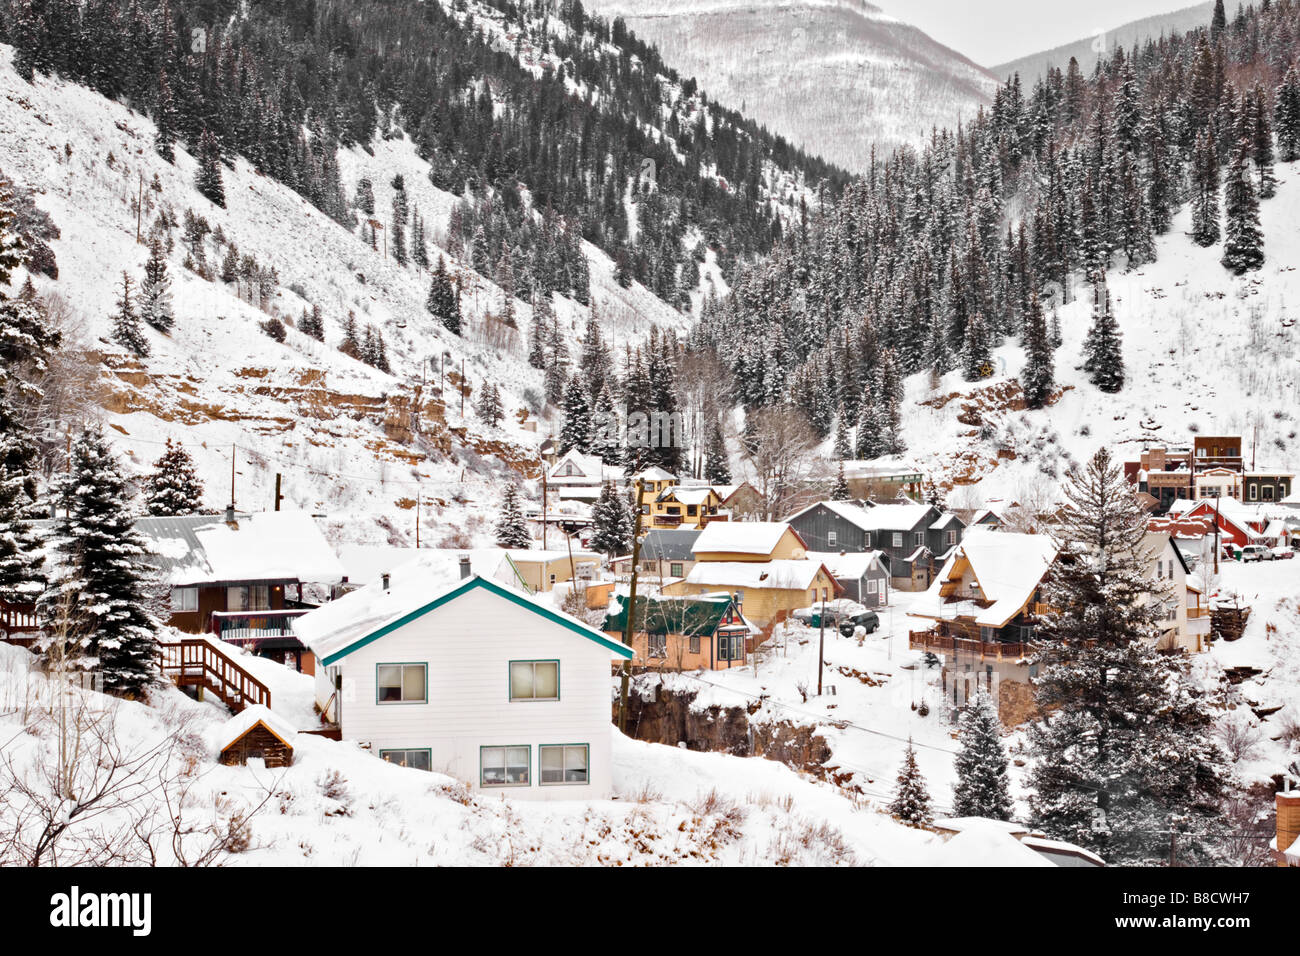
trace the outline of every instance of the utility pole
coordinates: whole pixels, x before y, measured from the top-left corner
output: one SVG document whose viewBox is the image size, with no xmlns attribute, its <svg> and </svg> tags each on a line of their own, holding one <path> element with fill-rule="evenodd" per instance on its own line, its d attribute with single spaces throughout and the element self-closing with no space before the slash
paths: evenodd
<svg viewBox="0 0 1300 956">
<path fill-rule="evenodd" d="M 415 519 L 415 527 L 416 547 L 417 551 L 420 547 L 420 514 L 422 502 L 422 491 L 417 482 L 417 501 Z"/>
<path fill-rule="evenodd" d="M 1214 572 L 1217 576 L 1219 572 L 1219 557 L 1220 547 L 1219 534 L 1220 530 L 1219 525 L 1219 500 L 1217 495 L 1215 501 L 1214 534 Z"/>
<path fill-rule="evenodd" d="M 543 493 L 542 510 L 542 538 L 543 550 L 547 549 L 548 503 L 548 479 L 545 461 L 542 462 L 542 489 Z"/>
<path fill-rule="evenodd" d="M 465 412 L 464 404 L 465 400 L 466 381 L 465 370 L 465 358 L 462 356 L 462 374 L 461 381 L 459 385 L 460 397 L 460 412 L 463 423 Z"/>
<path fill-rule="evenodd" d="M 231 496 L 230 498 L 232 510 L 236 502 L 235 491 L 236 459 L 236 446 L 232 444 L 231 477 Z"/>
<path fill-rule="evenodd" d="M 138 174 L 139 176 L 139 186 L 137 202 L 137 218 L 136 243 L 140 244 L 142 209 L 143 185 L 143 173 L 141 169 Z"/>
<path fill-rule="evenodd" d="M 281 491 L 282 485 L 282 477 L 281 473 L 276 473 L 275 480 L 274 511 L 280 511 L 283 498 Z"/>
<path fill-rule="evenodd" d="M 626 619 L 623 643 L 632 648 L 639 560 L 641 543 L 642 515 L 640 503 L 642 496 L 643 479 L 637 478 L 635 485 L 635 499 L 634 533 L 628 613 Z M 631 666 L 630 661 L 625 660 L 622 665 L 618 726 L 621 733 L 626 733 L 627 708 Z"/>
<path fill-rule="evenodd" d="M 821 590 L 822 601 L 819 616 L 819 651 L 818 674 L 818 696 L 822 696 L 823 690 L 824 639 L 827 591 L 824 586 Z"/>
</svg>

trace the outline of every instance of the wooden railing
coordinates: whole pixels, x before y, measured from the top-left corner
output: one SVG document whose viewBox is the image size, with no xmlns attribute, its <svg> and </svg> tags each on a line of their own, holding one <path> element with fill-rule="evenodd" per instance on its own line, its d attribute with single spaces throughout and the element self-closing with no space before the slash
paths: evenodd
<svg viewBox="0 0 1300 956">
<path fill-rule="evenodd" d="M 1032 646 L 1026 643 L 988 642 L 951 636 L 937 633 L 933 630 L 909 632 L 909 645 L 912 649 L 932 651 L 941 651 L 955 654 L 962 653 L 996 661 L 1017 660 L 1027 656 L 1032 650 Z"/>
<path fill-rule="evenodd" d="M 159 643 L 156 656 L 161 672 L 178 686 L 196 686 L 212 690 L 233 713 L 241 712 L 246 706 L 260 704 L 269 708 L 271 704 L 270 689 L 206 639 L 185 639 L 175 643 Z"/>
<path fill-rule="evenodd" d="M 32 644 L 39 629 L 34 605 L 15 605 L 0 600 L 0 640 L 25 647 Z"/>
<path fill-rule="evenodd" d="M 1187 615 L 1188 619 L 1194 619 L 1210 616 L 1210 609 L 1207 607 L 1189 607 L 1187 610 Z"/>
<path fill-rule="evenodd" d="M 213 612 L 210 621 L 210 632 L 223 640 L 239 642 L 272 637 L 294 636 L 292 620 L 309 613 L 309 608 L 240 612 Z"/>
</svg>

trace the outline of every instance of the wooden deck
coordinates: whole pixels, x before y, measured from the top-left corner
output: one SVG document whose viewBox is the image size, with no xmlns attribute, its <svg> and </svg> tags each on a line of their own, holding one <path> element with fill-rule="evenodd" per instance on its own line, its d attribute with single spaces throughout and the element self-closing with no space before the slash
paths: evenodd
<svg viewBox="0 0 1300 956">
<path fill-rule="evenodd" d="M 987 642 L 948 634 L 940 634 L 933 630 L 909 632 L 909 646 L 914 649 L 955 654 L 966 654 L 993 661 L 1014 661 L 1025 657 L 1032 653 L 1033 648 L 1031 644 L 1021 643 Z"/>
</svg>

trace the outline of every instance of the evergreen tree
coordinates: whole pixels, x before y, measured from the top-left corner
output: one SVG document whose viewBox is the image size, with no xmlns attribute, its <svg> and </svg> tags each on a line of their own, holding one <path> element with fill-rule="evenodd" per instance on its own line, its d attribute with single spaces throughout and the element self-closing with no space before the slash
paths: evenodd
<svg viewBox="0 0 1300 956">
<path fill-rule="evenodd" d="M 500 516 L 494 528 L 497 545 L 503 548 L 522 549 L 530 548 L 533 544 L 524 513 L 518 487 L 512 483 L 507 485 L 503 494 Z"/>
<path fill-rule="evenodd" d="M 566 385 L 563 397 L 563 422 L 559 438 L 558 450 L 562 455 L 573 448 L 584 454 L 590 453 L 592 438 L 592 419 L 591 410 L 587 402 L 586 391 L 576 375 Z"/>
<path fill-rule="evenodd" d="M 221 169 L 221 152 L 216 140 L 210 131 L 205 128 L 200 139 L 199 150 L 199 167 L 197 175 L 196 186 L 199 192 L 217 206 L 225 208 L 224 188 Z"/>
<path fill-rule="evenodd" d="M 1260 268 L 1264 262 L 1263 235 L 1260 224 L 1259 199 L 1253 179 L 1250 143 L 1243 137 L 1236 149 L 1228 171 L 1225 192 L 1225 226 L 1224 251 L 1221 261 L 1225 268 L 1237 275 Z"/>
<path fill-rule="evenodd" d="M 102 669 L 105 691 L 137 697 L 155 682 L 156 623 L 148 612 L 148 584 L 152 574 L 143 540 L 134 528 L 129 508 L 127 483 L 100 429 L 86 429 L 73 444 L 69 471 L 53 479 L 57 516 L 50 540 L 52 562 L 49 584 L 37 607 L 47 635 L 37 645 L 47 659 L 75 657 L 77 667 Z"/>
<path fill-rule="evenodd" d="M 1211 246 L 1218 242 L 1220 234 L 1219 214 L 1219 168 L 1216 145 L 1211 134 L 1203 131 L 1197 138 L 1192 165 L 1193 194 L 1192 201 L 1192 240 L 1202 246 Z"/>
<path fill-rule="evenodd" d="M 929 826 L 933 821 L 930 796 L 923 776 L 918 767 L 912 742 L 909 738 L 903 764 L 898 777 L 893 799 L 889 806 L 890 813 L 900 821 L 915 828 L 923 828 Z"/>
<path fill-rule="evenodd" d="M 609 556 L 627 554 L 631 551 L 634 519 L 627 497 L 617 493 L 610 481 L 602 486 L 601 494 L 592 508 L 592 534 L 589 545 L 593 551 Z"/>
<path fill-rule="evenodd" d="M 597 398 L 592 417 L 593 427 L 590 451 L 608 465 L 617 465 L 622 463 L 622 438 L 618 413 L 615 407 L 610 387 L 608 381 Z"/>
<path fill-rule="evenodd" d="M 116 342 L 138 357 L 147 357 L 150 353 L 150 347 L 141 327 L 133 300 L 133 284 L 128 273 L 122 272 L 122 292 L 117 302 L 117 309 L 113 317 L 113 337 Z"/>
<path fill-rule="evenodd" d="M 159 73 L 154 115 L 156 129 L 155 146 L 157 152 L 169 164 L 174 163 L 174 145 L 177 139 L 178 129 L 178 115 L 166 71 L 162 69 Z"/>
<path fill-rule="evenodd" d="M 499 390 L 492 381 L 486 381 L 480 389 L 476 409 L 479 416 L 489 427 L 496 427 L 505 415 Z"/>
<path fill-rule="evenodd" d="M 1276 128 L 1280 161 L 1290 163 L 1300 159 L 1300 76 L 1295 67 L 1291 65 L 1276 92 L 1274 122 Z"/>
<path fill-rule="evenodd" d="M 838 463 L 836 480 L 831 492 L 830 496 L 832 500 L 841 501 L 846 501 L 851 500 L 852 496 L 846 478 L 843 458 Z"/>
<path fill-rule="evenodd" d="M 1031 823 L 1057 838 L 1079 844 L 1117 865 L 1157 862 L 1166 857 L 1176 828 L 1180 857 L 1205 859 L 1205 832 L 1213 824 L 1224 781 L 1222 758 L 1209 730 L 1212 717 L 1205 694 L 1193 684 L 1186 659 L 1158 651 L 1168 583 L 1151 578 L 1146 516 L 1119 464 L 1102 448 L 1084 468 L 1071 471 L 1056 538 L 1059 554 L 1044 583 L 1042 601 L 1053 610 L 1038 623 L 1034 661 L 1039 669 L 1034 695 L 1044 718 L 1032 728 Z"/>
<path fill-rule="evenodd" d="M 967 325 L 962 359 L 963 375 L 967 381 L 977 381 L 991 376 L 993 372 L 991 334 L 982 314 L 978 313 L 972 316 Z"/>
<path fill-rule="evenodd" d="M 1029 409 L 1037 409 L 1044 407 L 1050 397 L 1054 383 L 1053 346 L 1036 292 L 1032 295 L 1025 328 L 1025 364 L 1021 376 L 1021 382 Z"/>
<path fill-rule="evenodd" d="M 1084 370 L 1089 373 L 1090 381 L 1103 392 L 1112 393 L 1120 391 L 1124 385 L 1125 373 L 1122 351 L 1121 334 L 1112 311 L 1112 305 L 1104 273 L 1098 272 L 1092 276 L 1094 295 L 1092 323 L 1084 343 Z"/>
<path fill-rule="evenodd" d="M 851 458 L 853 454 L 851 433 L 847 421 L 845 405 L 841 403 L 838 408 L 836 421 L 834 450 L 836 458 L 841 462 Z"/>
<path fill-rule="evenodd" d="M 704 466 L 705 478 L 712 485 L 730 485 L 732 479 L 725 439 L 720 420 L 714 414 L 709 428 Z"/>
<path fill-rule="evenodd" d="M 438 265 L 431 277 L 430 289 L 426 302 L 426 309 L 434 318 L 455 335 L 462 335 L 462 317 L 460 308 L 459 293 L 454 281 L 447 271 L 444 258 L 439 257 Z"/>
<path fill-rule="evenodd" d="M 150 242 L 143 280 L 140 288 L 139 315 L 146 323 L 161 332 L 167 333 L 173 326 L 175 321 L 173 312 L 170 288 L 171 282 L 168 272 L 165 252 L 159 238 L 155 236 Z"/>
<path fill-rule="evenodd" d="M 182 445 L 173 443 L 169 437 L 164 453 L 154 464 L 154 471 L 145 479 L 144 488 L 147 514 L 158 516 L 170 516 L 196 514 L 202 511 L 203 487 L 197 475 L 192 457 Z"/>
<path fill-rule="evenodd" d="M 318 305 L 313 304 L 309 309 L 305 309 L 298 327 L 301 332 L 318 341 L 324 341 L 324 325 L 322 311 Z"/>
<path fill-rule="evenodd" d="M 959 749 L 955 762 L 958 781 L 954 789 L 953 813 L 958 817 L 976 816 L 999 820 L 1011 820 L 1014 808 L 1009 788 L 1007 755 L 1001 740 L 1001 727 L 996 705 L 991 697 L 982 687 L 961 713 L 959 727 Z"/>
<path fill-rule="evenodd" d="M 361 341 L 359 337 L 355 313 L 350 310 L 343 324 L 343 339 L 339 346 L 339 351 L 355 359 L 361 360 L 363 354 Z"/>
<path fill-rule="evenodd" d="M 10 436 L 0 433 L 0 600 L 15 604 L 33 604 L 45 586 L 43 570 L 44 559 L 40 542 L 27 517 L 31 502 L 26 485 L 26 475 L 21 472 L 11 472 L 7 464 Z"/>
</svg>

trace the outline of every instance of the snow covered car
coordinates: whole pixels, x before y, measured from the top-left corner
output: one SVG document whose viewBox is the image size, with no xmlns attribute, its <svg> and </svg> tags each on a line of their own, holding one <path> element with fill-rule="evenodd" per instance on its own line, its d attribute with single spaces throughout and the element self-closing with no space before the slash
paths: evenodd
<svg viewBox="0 0 1300 956">
<path fill-rule="evenodd" d="M 1268 549 L 1262 545 L 1247 545 L 1241 549 L 1240 555 L 1240 559 L 1243 563 L 1247 562 L 1258 561 L 1271 560 L 1271 555 Z"/>
<path fill-rule="evenodd" d="M 1290 547 L 1277 547 L 1270 550 L 1269 555 L 1271 560 L 1280 560 L 1293 559 L 1295 552 Z"/>
<path fill-rule="evenodd" d="M 879 629 L 880 623 L 879 616 L 875 611 L 864 609 L 856 614 L 845 616 L 839 621 L 839 630 L 845 637 L 853 637 L 857 627 L 861 626 L 868 634 L 873 633 Z"/>
<path fill-rule="evenodd" d="M 857 602 L 847 599 L 838 599 L 828 602 L 818 602 L 806 608 L 797 609 L 791 613 L 791 618 L 808 627 L 820 627 L 824 615 L 826 627 L 834 627 L 843 619 L 863 612 L 867 609 Z"/>
</svg>

